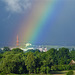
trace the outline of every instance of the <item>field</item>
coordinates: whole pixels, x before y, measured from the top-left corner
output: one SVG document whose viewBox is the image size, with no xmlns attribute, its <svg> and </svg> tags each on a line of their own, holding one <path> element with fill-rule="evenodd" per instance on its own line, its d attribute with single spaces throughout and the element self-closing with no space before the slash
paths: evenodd
<svg viewBox="0 0 75 75">
<path fill-rule="evenodd" d="M 59 71 L 55 72 L 55 71 L 51 73 L 53 74 L 29 74 L 32 75 L 67 75 L 65 74 L 69 71 Z M 28 74 L 7 74 L 10 75 L 30 75 Z M 74 72 L 73 70 L 74 74 L 75 75 L 75 71 Z"/>
</svg>

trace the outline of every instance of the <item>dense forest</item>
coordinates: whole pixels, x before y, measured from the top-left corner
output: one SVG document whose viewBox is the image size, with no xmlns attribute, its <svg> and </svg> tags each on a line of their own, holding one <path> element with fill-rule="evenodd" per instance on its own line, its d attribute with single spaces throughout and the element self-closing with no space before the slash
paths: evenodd
<svg viewBox="0 0 75 75">
<path fill-rule="evenodd" d="M 4 73 L 9 74 L 9 73 L 22 74 L 35 73 L 37 74 L 42 73 L 47 74 L 52 72 L 53 71 L 71 70 L 75 70 L 75 65 L 71 65 L 69 64 L 73 58 L 74 61 L 75 59 L 75 51 L 74 49 L 70 51 L 68 48 L 59 48 L 59 50 L 52 48 L 46 52 L 41 52 L 38 50 L 30 50 L 26 52 L 25 52 L 22 50 L 18 48 L 17 48 L 10 50 L 10 48 L 6 47 L 4 47 L 2 51 L 0 48 L 0 73 Z"/>
</svg>

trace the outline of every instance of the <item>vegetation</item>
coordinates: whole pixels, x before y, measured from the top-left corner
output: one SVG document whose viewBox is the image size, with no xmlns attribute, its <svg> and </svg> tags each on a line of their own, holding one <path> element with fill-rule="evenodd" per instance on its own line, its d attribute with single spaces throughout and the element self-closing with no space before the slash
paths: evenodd
<svg viewBox="0 0 75 75">
<path fill-rule="evenodd" d="M 8 74 L 12 73 L 17 74 L 29 74 L 27 73 L 31 74 L 35 73 L 36 74 L 41 74 L 39 73 L 44 74 L 49 74 L 53 72 L 51 71 L 56 71 L 71 70 L 75 70 L 75 65 L 69 65 L 69 64 L 73 58 L 74 61 L 75 59 L 75 52 L 74 48 L 71 52 L 68 48 L 60 48 L 59 50 L 52 48 L 46 52 L 40 52 L 39 50 L 33 51 L 24 52 L 24 51 L 18 48 L 17 48 L 10 50 L 10 48 L 6 47 L 4 47 L 2 51 L 0 48 L 0 73 L 4 75 L 4 74 Z M 72 71 L 68 72 L 67 75 L 69 75 L 70 72 L 70 75 L 71 75 Z"/>
<path fill-rule="evenodd" d="M 69 71 L 69 73 L 68 71 L 66 75 L 73 75 L 75 73 L 73 71 Z"/>
</svg>

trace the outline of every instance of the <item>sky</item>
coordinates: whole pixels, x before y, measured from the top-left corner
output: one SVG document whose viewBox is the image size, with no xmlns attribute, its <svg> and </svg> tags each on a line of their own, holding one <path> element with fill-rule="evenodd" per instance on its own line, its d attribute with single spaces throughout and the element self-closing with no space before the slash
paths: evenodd
<svg viewBox="0 0 75 75">
<path fill-rule="evenodd" d="M 28 42 L 29 44 L 29 42 L 33 44 L 40 45 L 52 45 L 69 46 L 74 46 L 75 44 L 75 0 L 53 0 L 54 2 L 49 5 L 52 5 L 47 7 L 49 7 L 48 9 L 41 5 L 41 3 L 45 3 L 43 1 L 47 2 L 52 0 L 0 0 L 0 47 L 9 46 L 15 46 L 16 40 L 16 36 L 19 35 L 20 42 L 26 43 Z M 38 25 L 38 20 L 36 24 L 35 22 L 35 25 L 36 27 L 32 27 L 31 30 L 30 30 L 29 25 L 30 27 L 29 22 L 33 24 L 32 21 L 34 22 L 35 21 L 31 15 L 31 14 L 36 15 L 36 19 L 37 17 L 37 15 L 40 16 L 39 14 L 41 13 L 44 14 L 45 11 L 47 16 L 45 19 L 44 16 L 43 14 L 42 17 L 41 21 L 40 19 L 40 24 Z M 27 32 L 30 31 L 30 32 L 32 31 L 36 33 L 30 33 Z M 27 29 L 26 25 L 27 23 L 28 27 Z M 35 35 L 33 34 L 36 34 L 36 37 L 33 37 Z M 33 36 L 30 36 L 29 35 L 31 34 Z M 31 37 L 35 38 L 36 39 L 31 39 L 33 38 Z M 38 30 L 37 28 L 37 25 L 38 26 Z M 41 9 L 42 7 L 44 9 Z M 41 12 L 40 10 L 42 10 L 42 12 Z M 24 30 L 28 29 L 27 30 L 27 31 Z M 25 38 L 25 36 L 27 36 L 27 37 Z M 28 38 L 30 39 L 26 39 L 26 38 Z M 25 40 L 21 40 L 23 39 L 24 39 Z M 28 41 L 23 41 L 26 40 Z M 37 7 L 38 5 L 38 9 Z M 38 12 L 40 11 L 40 13 Z M 40 18 L 41 18 L 41 17 L 38 17 Z M 32 24 L 31 26 L 33 26 Z M 23 33 L 22 31 L 23 29 Z M 28 36 L 27 34 L 28 34 L 29 34 Z M 49 12 L 46 12 L 47 11 Z M 43 19 L 44 18 L 44 21 Z"/>
</svg>

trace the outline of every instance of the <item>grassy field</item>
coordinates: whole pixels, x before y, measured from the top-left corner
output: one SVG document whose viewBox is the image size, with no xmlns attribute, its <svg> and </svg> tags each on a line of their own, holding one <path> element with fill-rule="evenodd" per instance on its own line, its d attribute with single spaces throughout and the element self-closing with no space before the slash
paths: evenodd
<svg viewBox="0 0 75 75">
<path fill-rule="evenodd" d="M 65 74 L 69 71 L 54 71 L 50 74 L 29 74 L 32 75 L 67 75 Z M 9 75 L 30 75 L 28 74 L 6 74 Z M 74 72 L 73 70 L 74 74 L 75 75 L 75 71 Z"/>
</svg>

